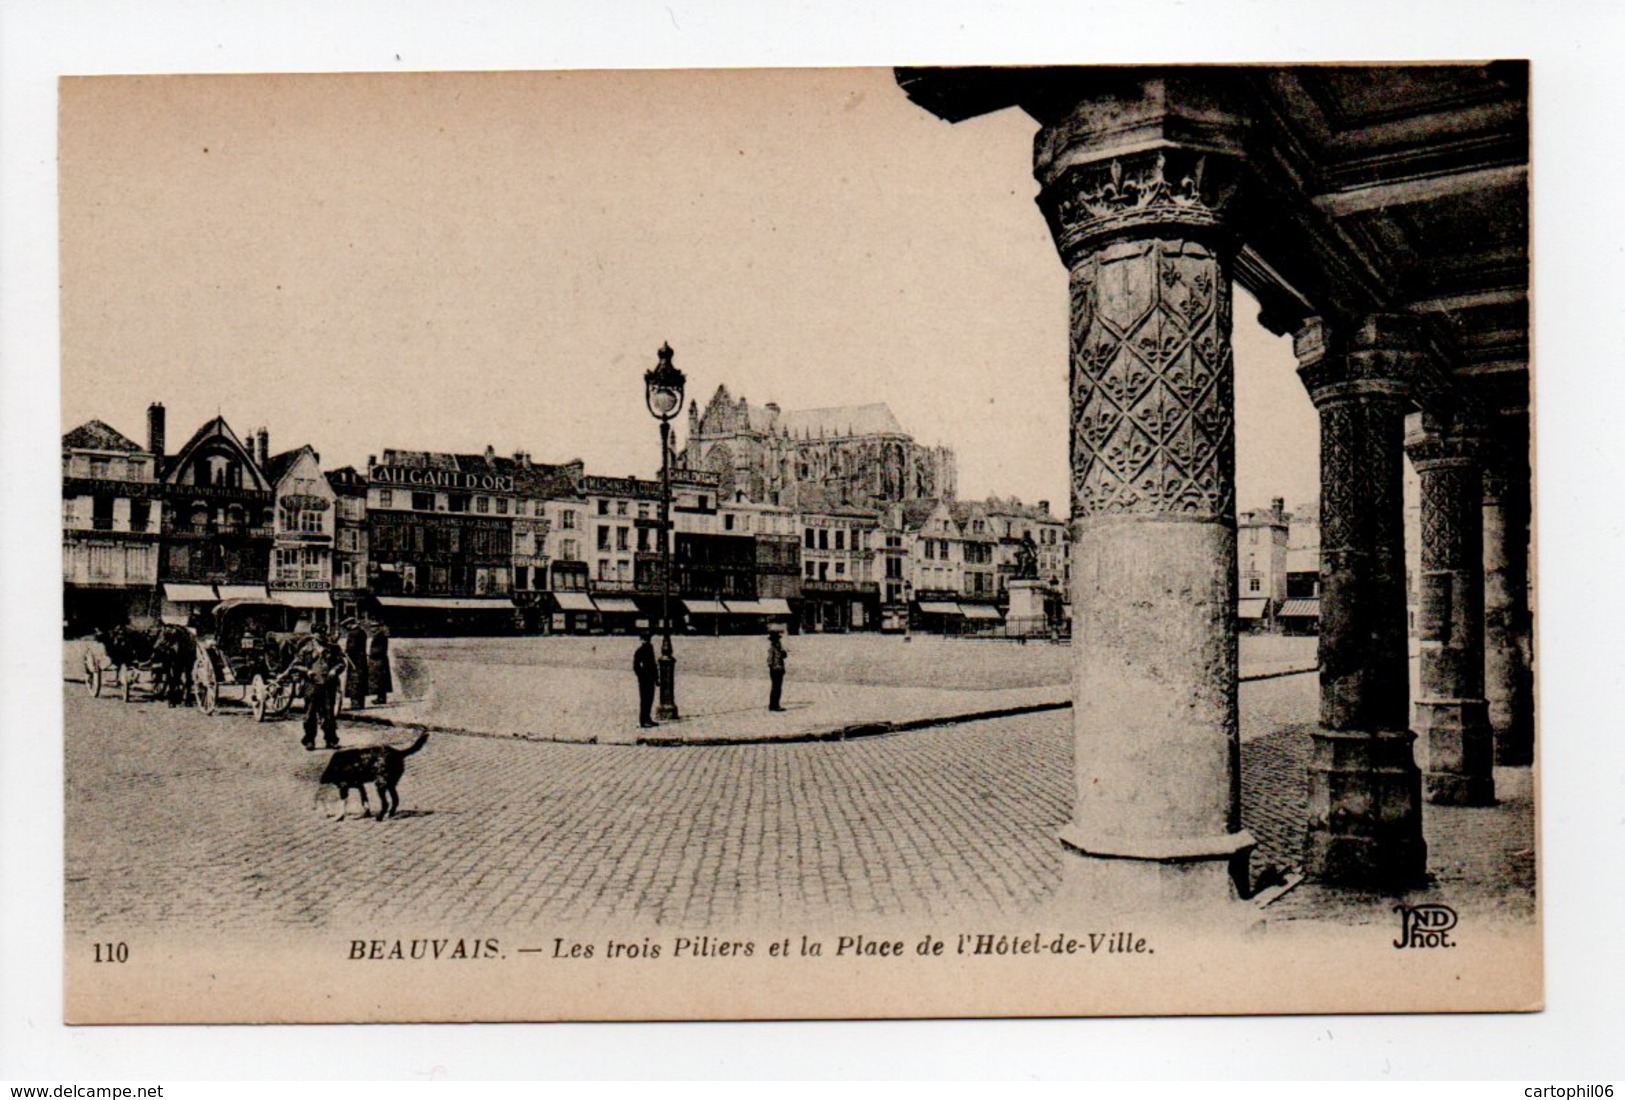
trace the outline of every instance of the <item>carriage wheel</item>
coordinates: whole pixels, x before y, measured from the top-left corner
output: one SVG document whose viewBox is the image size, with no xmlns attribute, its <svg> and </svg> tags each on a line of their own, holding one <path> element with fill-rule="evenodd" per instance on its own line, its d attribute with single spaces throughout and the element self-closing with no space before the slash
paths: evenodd
<svg viewBox="0 0 1625 1100">
<path fill-rule="evenodd" d="M 261 722 L 265 721 L 267 709 L 267 695 L 268 689 L 264 678 L 259 674 L 255 674 L 249 686 L 247 693 L 247 699 L 256 721 Z"/>
<path fill-rule="evenodd" d="M 218 701 L 218 683 L 212 661 L 208 650 L 200 646 L 197 651 L 193 669 L 193 695 L 199 709 L 206 715 L 213 715 Z"/>
<path fill-rule="evenodd" d="M 275 682 L 269 685 L 266 707 L 267 711 L 275 717 L 285 716 L 290 708 L 294 694 L 292 686 L 285 682 Z"/>
<path fill-rule="evenodd" d="M 102 689 L 102 669 L 93 655 L 87 653 L 84 660 L 86 690 L 93 697 L 99 697 Z"/>
</svg>

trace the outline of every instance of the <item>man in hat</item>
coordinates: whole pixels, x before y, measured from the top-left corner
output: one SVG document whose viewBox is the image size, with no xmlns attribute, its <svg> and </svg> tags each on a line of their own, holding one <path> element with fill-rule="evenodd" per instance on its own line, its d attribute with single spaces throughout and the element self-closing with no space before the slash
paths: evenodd
<svg viewBox="0 0 1625 1100">
<path fill-rule="evenodd" d="M 650 630 L 644 629 L 639 631 L 640 643 L 634 655 L 633 668 L 638 682 L 639 702 L 639 726 L 648 729 L 656 725 L 651 716 L 651 710 L 655 696 L 657 676 L 657 664 Z"/>
<path fill-rule="evenodd" d="M 368 686 L 374 697 L 374 703 L 381 705 L 386 703 L 388 694 L 393 691 L 393 681 L 389 656 L 389 631 L 384 623 L 376 623 L 371 631 L 368 646 Z"/>
<path fill-rule="evenodd" d="M 368 639 L 357 618 L 351 616 L 342 623 L 345 630 L 344 647 L 348 668 L 345 693 L 351 710 L 356 710 L 364 707 L 368 690 L 368 660 L 367 653 Z"/>
<path fill-rule="evenodd" d="M 779 631 L 769 631 L 768 667 L 770 679 L 770 711 L 780 711 L 785 710 L 781 704 L 782 688 L 784 680 L 787 654 L 781 642 Z"/>
<path fill-rule="evenodd" d="M 318 725 L 323 733 L 325 746 L 331 750 L 339 747 L 335 709 L 338 679 L 344 663 L 344 655 L 331 640 L 324 625 L 317 624 L 299 652 L 298 660 L 306 669 L 304 689 L 305 707 L 303 745 L 307 751 L 314 750 Z"/>
</svg>

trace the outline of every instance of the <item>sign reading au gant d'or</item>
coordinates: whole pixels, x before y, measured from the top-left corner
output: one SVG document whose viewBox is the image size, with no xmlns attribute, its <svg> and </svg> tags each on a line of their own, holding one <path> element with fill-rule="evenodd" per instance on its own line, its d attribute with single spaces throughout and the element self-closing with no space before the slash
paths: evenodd
<svg viewBox="0 0 1625 1100">
<path fill-rule="evenodd" d="M 376 484 L 401 485 L 405 486 L 507 492 L 514 492 L 514 479 L 511 475 L 399 466 L 375 465 L 369 467 L 369 479 Z"/>
</svg>

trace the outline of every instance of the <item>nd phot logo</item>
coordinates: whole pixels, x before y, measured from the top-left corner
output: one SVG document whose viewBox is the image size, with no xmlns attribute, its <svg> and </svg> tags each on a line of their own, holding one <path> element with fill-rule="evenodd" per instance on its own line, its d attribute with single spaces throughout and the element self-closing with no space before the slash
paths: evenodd
<svg viewBox="0 0 1625 1100">
<path fill-rule="evenodd" d="M 1401 926 L 1400 937 L 1393 942 L 1396 949 L 1417 948 L 1449 948 L 1457 946 L 1448 933 L 1456 927 L 1458 920 L 1457 913 L 1449 906 L 1442 904 L 1423 904 L 1414 906 L 1396 905 L 1395 910 L 1400 916 Z"/>
</svg>

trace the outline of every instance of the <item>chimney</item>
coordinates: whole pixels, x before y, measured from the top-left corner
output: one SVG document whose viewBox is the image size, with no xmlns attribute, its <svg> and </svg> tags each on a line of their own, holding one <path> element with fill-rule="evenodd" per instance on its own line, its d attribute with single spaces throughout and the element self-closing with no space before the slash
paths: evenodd
<svg viewBox="0 0 1625 1100">
<path fill-rule="evenodd" d="M 268 428 L 261 426 L 254 435 L 254 459 L 262 472 L 269 469 L 269 453 Z"/>
<path fill-rule="evenodd" d="M 148 440 L 148 451 L 154 455 L 163 458 L 165 453 L 165 410 L 162 403 L 154 402 L 149 405 L 147 412 Z"/>
<path fill-rule="evenodd" d="M 1037 506 L 1040 513 L 1045 516 L 1050 516 L 1050 502 L 1047 500 L 1038 500 Z"/>
<path fill-rule="evenodd" d="M 1284 521 L 1284 498 L 1272 498 L 1271 502 L 1273 517 L 1277 522 Z"/>
</svg>

